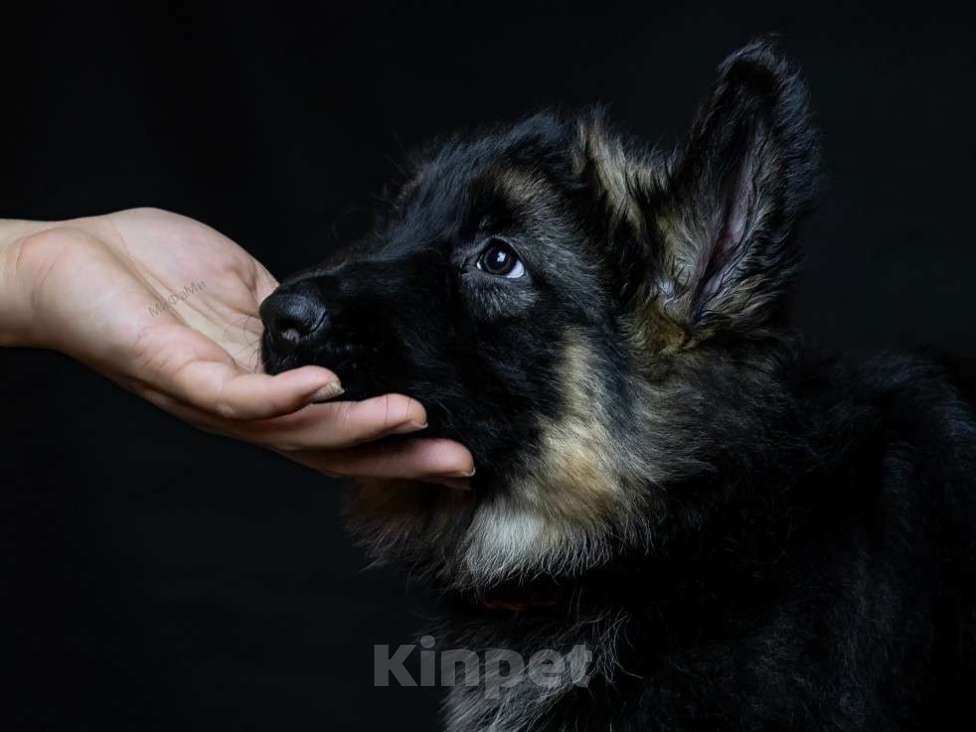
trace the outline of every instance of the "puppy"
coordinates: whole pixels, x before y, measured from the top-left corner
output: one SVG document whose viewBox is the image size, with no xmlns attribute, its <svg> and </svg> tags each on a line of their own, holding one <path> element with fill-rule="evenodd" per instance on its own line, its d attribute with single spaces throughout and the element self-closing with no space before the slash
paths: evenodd
<svg viewBox="0 0 976 732">
<path fill-rule="evenodd" d="M 805 355 L 790 332 L 784 302 L 801 257 L 794 233 L 818 186 L 818 145 L 805 86 L 793 68 L 763 39 L 729 56 L 681 147 L 662 153 L 612 131 L 599 110 L 571 116 L 546 112 L 485 134 L 455 137 L 424 152 L 373 235 L 322 265 L 287 280 L 263 305 L 265 366 L 272 373 L 314 362 L 338 372 L 350 399 L 398 391 L 427 405 L 431 434 L 454 438 L 471 448 L 478 470 L 469 493 L 421 484 L 396 488 L 365 483 L 350 489 L 351 527 L 376 559 L 396 561 L 430 578 L 449 600 L 453 616 L 439 638 L 451 647 L 512 649 L 527 659 L 543 648 L 565 654 L 582 645 L 590 653 L 583 678 L 552 669 L 544 686 L 523 674 L 493 689 L 486 662 L 478 686 L 455 684 L 444 707 L 448 730 L 929 729 L 945 720 L 973 719 L 966 693 L 976 690 L 976 519 L 974 420 L 936 365 L 890 356 L 852 364 Z"/>
</svg>

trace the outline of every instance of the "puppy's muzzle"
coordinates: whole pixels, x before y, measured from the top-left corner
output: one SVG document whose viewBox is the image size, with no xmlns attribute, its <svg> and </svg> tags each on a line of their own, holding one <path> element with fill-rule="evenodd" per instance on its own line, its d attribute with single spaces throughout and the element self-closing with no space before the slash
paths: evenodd
<svg viewBox="0 0 976 732">
<path fill-rule="evenodd" d="M 375 324 L 371 329 L 354 316 L 364 308 L 354 306 L 357 301 L 341 298 L 339 280 L 328 276 L 317 276 L 283 284 L 262 303 L 259 311 L 265 330 L 262 342 L 262 354 L 265 370 L 273 374 L 311 364 L 322 366 L 334 371 L 342 380 L 347 393 L 356 389 L 368 391 L 374 386 L 363 378 L 364 354 L 363 337 L 379 338 Z"/>
</svg>

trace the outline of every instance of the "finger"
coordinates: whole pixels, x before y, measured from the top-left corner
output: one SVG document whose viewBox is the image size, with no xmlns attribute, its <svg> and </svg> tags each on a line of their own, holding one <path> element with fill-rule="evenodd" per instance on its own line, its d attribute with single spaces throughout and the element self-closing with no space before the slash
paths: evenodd
<svg viewBox="0 0 976 732">
<path fill-rule="evenodd" d="M 285 457 L 327 475 L 334 477 L 373 477 L 390 480 L 421 480 L 460 490 L 470 490 L 469 478 L 474 474 L 473 459 L 467 449 L 457 443 L 441 439 L 425 439 L 401 442 L 395 445 L 378 444 L 328 452 L 315 450 L 289 451 L 275 450 Z M 240 437 L 236 430 L 229 429 L 229 421 L 216 418 L 192 406 L 184 404 L 165 394 L 150 390 L 142 393 L 150 402 L 207 432 Z M 307 411 L 320 408 L 313 405 Z"/>
<path fill-rule="evenodd" d="M 250 441 L 283 451 L 346 448 L 393 434 L 406 434 L 424 429 L 428 423 L 424 407 L 414 399 L 398 394 L 389 394 L 357 402 L 345 401 L 309 406 L 293 414 L 273 419 L 239 423 L 233 426 L 239 436 Z"/>
<path fill-rule="evenodd" d="M 474 462 L 470 452 L 460 444 L 444 439 L 417 439 L 385 443 L 374 443 L 344 450 L 315 452 L 311 451 L 291 453 L 286 456 L 319 471 L 332 475 L 357 477 L 420 479 L 461 479 L 471 477 L 474 473 Z"/>
<path fill-rule="evenodd" d="M 472 490 L 471 481 L 467 478 L 446 478 L 430 477 L 422 480 L 422 482 L 438 485 L 461 491 L 468 491 Z"/>
<path fill-rule="evenodd" d="M 193 426 L 206 432 L 223 436 L 238 437 L 232 431 L 227 428 L 229 421 L 178 400 L 168 394 L 148 388 L 141 384 L 136 388 L 131 389 L 151 403 L 164 411 Z"/>
<path fill-rule="evenodd" d="M 258 374 L 243 371 L 234 365 L 213 361 L 191 361 L 175 372 L 170 378 L 168 391 L 176 398 L 209 413 L 228 419 L 244 420 L 269 418 L 292 413 L 313 401 L 341 395 L 341 386 L 335 374 L 321 367 L 308 366 L 276 375 Z M 160 382 L 157 387 L 166 389 L 166 382 Z"/>
<path fill-rule="evenodd" d="M 243 421 L 227 419 L 213 415 L 158 391 L 144 389 L 139 391 L 148 400 L 163 409 L 207 431 L 226 435 L 271 448 L 279 452 L 308 451 L 327 449 L 348 448 L 387 436 L 411 433 L 426 428 L 426 414 L 419 402 L 403 395 L 387 395 L 358 402 L 340 402 L 308 406 L 292 414 L 267 420 Z"/>
<path fill-rule="evenodd" d="M 397 443 L 381 443 L 368 448 L 363 445 L 328 451 L 315 448 L 292 451 L 271 445 L 265 445 L 289 458 L 323 472 L 336 475 L 365 476 L 373 473 L 357 469 L 361 463 L 381 457 L 379 474 L 394 473 L 394 477 L 413 477 L 418 474 L 440 483 L 447 482 L 461 487 L 473 475 L 474 467 L 470 452 L 460 444 L 444 439 L 431 438 Z M 237 438 L 250 439 L 241 425 L 250 424 L 221 419 L 162 393 L 143 389 L 142 394 L 148 401 L 205 431 Z M 332 405 L 313 405 L 296 414 L 268 421 L 273 422 L 292 422 Z M 402 434 L 401 425 L 397 425 L 385 434 Z M 398 474 L 401 463 L 407 466 L 409 474 Z M 343 467 L 349 467 L 349 472 L 340 472 Z"/>
</svg>

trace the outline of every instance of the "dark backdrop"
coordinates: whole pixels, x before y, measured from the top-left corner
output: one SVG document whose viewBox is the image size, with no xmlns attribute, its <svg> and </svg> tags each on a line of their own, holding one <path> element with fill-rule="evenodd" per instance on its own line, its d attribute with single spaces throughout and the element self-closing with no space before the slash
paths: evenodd
<svg viewBox="0 0 976 732">
<path fill-rule="evenodd" d="M 254 8 L 248 3 L 175 3 L 163 9 L 80 3 L 35 8 L 16 20 L 5 5 L 0 33 L 0 216 L 59 218 L 142 205 L 169 208 L 201 219 L 241 242 L 280 276 L 320 258 L 334 242 L 359 232 L 372 200 L 404 150 L 435 134 L 486 121 L 509 120 L 544 105 L 607 102 L 623 126 L 664 143 L 680 135 L 722 56 L 758 33 L 780 31 L 787 51 L 805 68 L 825 135 L 829 188 L 807 231 L 809 266 L 799 288 L 798 319 L 812 337 L 831 347 L 863 349 L 928 345 L 964 356 L 976 355 L 970 288 L 974 270 L 974 34 L 964 21 L 917 3 L 910 12 L 822 1 L 799 9 L 791 4 L 597 3 L 599 10 L 582 15 L 561 3 L 530 10 L 483 2 L 464 10 L 421 4 Z M 335 485 L 256 449 L 195 432 L 56 354 L 6 350 L 0 354 L 0 550 L 2 729 L 432 729 L 437 691 L 372 687 L 372 644 L 408 642 L 432 605 L 394 573 L 362 572 L 363 558 L 346 540 L 337 519 Z"/>
</svg>

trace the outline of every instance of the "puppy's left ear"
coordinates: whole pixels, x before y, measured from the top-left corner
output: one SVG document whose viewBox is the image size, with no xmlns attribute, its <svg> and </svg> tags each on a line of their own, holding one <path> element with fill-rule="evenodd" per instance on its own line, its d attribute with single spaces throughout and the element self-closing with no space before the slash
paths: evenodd
<svg viewBox="0 0 976 732">
<path fill-rule="evenodd" d="M 762 326 L 773 316 L 798 265 L 799 253 L 791 238 L 798 217 L 810 203 L 817 185 L 819 156 L 817 137 L 810 118 L 807 88 L 767 41 L 758 41 L 734 53 L 720 66 L 718 82 L 695 118 L 687 143 L 677 154 L 662 188 L 649 210 L 653 285 L 650 306 L 679 329 L 695 342 L 721 331 L 751 332 Z"/>
</svg>

